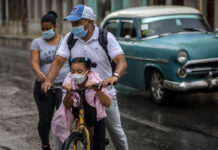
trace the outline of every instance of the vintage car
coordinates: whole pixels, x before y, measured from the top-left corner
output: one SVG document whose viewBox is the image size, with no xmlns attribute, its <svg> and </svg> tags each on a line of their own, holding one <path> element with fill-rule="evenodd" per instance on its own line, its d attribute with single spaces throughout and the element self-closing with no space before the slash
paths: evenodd
<svg viewBox="0 0 218 150">
<path fill-rule="evenodd" d="M 167 101 L 173 93 L 182 92 L 205 91 L 214 91 L 218 85 L 218 35 L 211 28 L 199 11 L 193 8 L 180 6 L 148 6 L 144 7 L 130 8 L 114 12 L 108 15 L 101 24 L 101 27 L 111 32 L 116 37 L 124 51 L 128 66 L 126 73 L 120 80 L 120 82 L 135 88 L 145 89 L 151 91 L 151 98 L 156 104 L 161 104 Z"/>
</svg>

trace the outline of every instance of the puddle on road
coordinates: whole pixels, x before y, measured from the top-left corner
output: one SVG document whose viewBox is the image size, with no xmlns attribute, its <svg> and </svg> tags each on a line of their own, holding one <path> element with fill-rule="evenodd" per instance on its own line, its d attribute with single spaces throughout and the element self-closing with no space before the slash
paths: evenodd
<svg viewBox="0 0 218 150">
<path fill-rule="evenodd" d="M 0 150 L 12 150 L 10 148 L 3 146 L 0 145 Z"/>
<path fill-rule="evenodd" d="M 12 95 L 20 91 L 19 88 L 11 86 L 5 85 L 7 86 L 0 86 L 0 95 L 7 95 L 5 96 L 9 95 Z"/>
</svg>

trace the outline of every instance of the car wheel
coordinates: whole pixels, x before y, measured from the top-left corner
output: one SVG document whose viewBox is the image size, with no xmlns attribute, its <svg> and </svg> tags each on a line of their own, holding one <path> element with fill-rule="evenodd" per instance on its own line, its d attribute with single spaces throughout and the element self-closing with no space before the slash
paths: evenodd
<svg viewBox="0 0 218 150">
<path fill-rule="evenodd" d="M 164 89 L 163 82 L 164 78 L 162 74 L 158 71 L 156 70 L 152 70 L 150 73 L 148 81 L 148 86 L 150 87 L 148 87 L 150 92 L 152 101 L 157 104 L 164 104 L 167 100 L 168 99 L 170 98 L 170 93 L 165 87 Z"/>
</svg>

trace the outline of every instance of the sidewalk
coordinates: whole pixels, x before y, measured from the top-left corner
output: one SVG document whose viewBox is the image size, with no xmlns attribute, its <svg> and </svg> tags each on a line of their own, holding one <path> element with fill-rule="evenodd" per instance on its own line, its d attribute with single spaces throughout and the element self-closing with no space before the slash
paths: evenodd
<svg viewBox="0 0 218 150">
<path fill-rule="evenodd" d="M 1 46 L 12 47 L 23 48 L 21 49 L 25 48 L 29 48 L 31 44 L 32 40 L 40 36 L 41 35 L 14 35 L 4 34 L 0 34 L 0 44 Z"/>
</svg>

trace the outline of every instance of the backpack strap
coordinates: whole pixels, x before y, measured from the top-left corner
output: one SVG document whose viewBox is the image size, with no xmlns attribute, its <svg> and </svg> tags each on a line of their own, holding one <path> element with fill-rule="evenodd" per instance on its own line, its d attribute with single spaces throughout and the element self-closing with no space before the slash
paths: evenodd
<svg viewBox="0 0 218 150">
<path fill-rule="evenodd" d="M 108 33 L 106 30 L 99 28 L 99 35 L 98 39 L 99 43 L 105 51 L 107 56 L 112 68 L 112 72 L 114 72 L 116 67 L 115 63 L 111 58 L 108 53 L 107 45 L 108 45 L 107 35 Z"/>
<path fill-rule="evenodd" d="M 70 55 L 71 56 L 71 50 L 74 46 L 77 40 L 78 39 L 74 39 L 74 34 L 71 32 L 68 38 L 67 42 L 68 48 L 70 52 Z M 69 57 L 68 61 L 70 67 L 71 65 L 71 60 L 70 62 L 71 57 L 70 57 Z"/>
<path fill-rule="evenodd" d="M 71 50 L 74 46 L 77 40 L 78 39 L 74 39 L 74 34 L 71 32 L 69 36 L 67 42 L 68 48 L 71 52 Z"/>
</svg>

